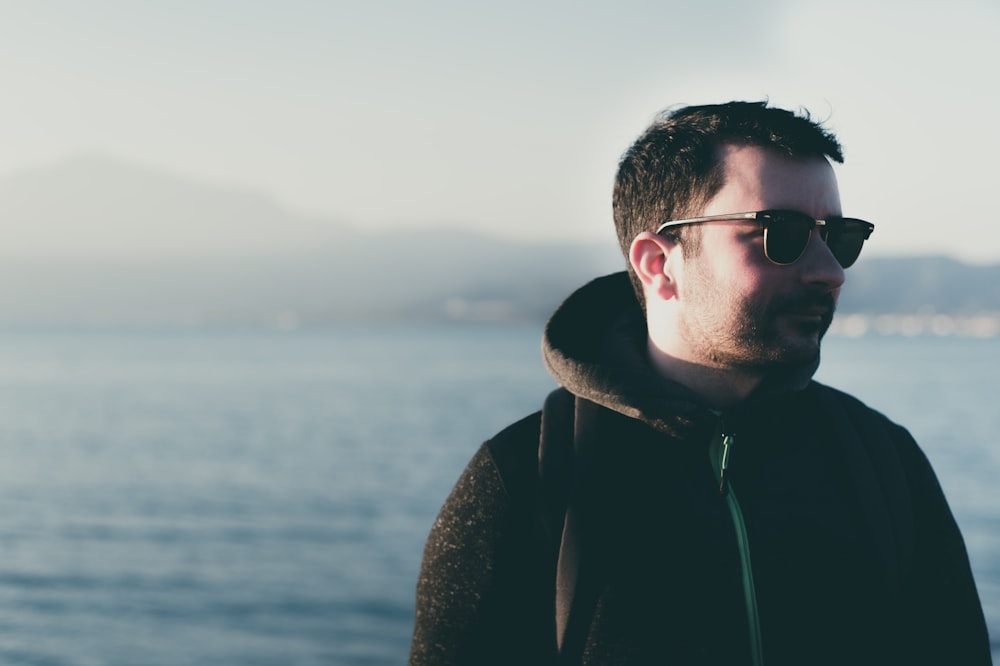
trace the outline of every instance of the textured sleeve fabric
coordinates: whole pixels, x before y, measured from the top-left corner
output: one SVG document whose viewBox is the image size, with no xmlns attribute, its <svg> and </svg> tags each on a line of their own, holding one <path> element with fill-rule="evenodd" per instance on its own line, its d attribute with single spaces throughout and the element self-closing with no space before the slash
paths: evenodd
<svg viewBox="0 0 1000 666">
<path fill-rule="evenodd" d="M 535 527 L 534 491 L 537 472 L 538 419 L 528 417 L 481 447 L 472 459 L 443 506 L 427 540 L 417 587 L 417 606 L 410 660 L 411 666 L 454 664 L 488 664 L 543 663 L 548 659 L 550 641 L 554 641 L 551 607 L 547 605 L 546 567 Z"/>
<path fill-rule="evenodd" d="M 962 536 L 934 472 L 925 455 L 905 430 L 896 426 L 895 438 L 912 500 L 914 523 L 912 560 L 908 571 L 904 571 L 902 608 L 907 616 L 903 622 L 912 656 L 906 663 L 918 664 L 983 665 L 992 661 L 987 627 Z"/>
</svg>

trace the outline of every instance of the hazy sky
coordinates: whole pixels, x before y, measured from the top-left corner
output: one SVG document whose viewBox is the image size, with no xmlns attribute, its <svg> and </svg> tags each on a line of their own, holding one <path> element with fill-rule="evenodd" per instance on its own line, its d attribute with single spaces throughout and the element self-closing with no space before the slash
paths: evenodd
<svg viewBox="0 0 1000 666">
<path fill-rule="evenodd" d="M 995 215 L 1000 127 L 993 117 L 1000 107 L 1000 6 L 991 0 L 877 2 L 873 0 L 728 2 L 412 1 L 92 0 L 0 2 L 0 177 L 50 165 L 80 154 L 106 155 L 213 184 L 245 188 L 268 195 L 292 210 L 369 229 L 432 224 L 464 225 L 517 236 L 611 238 L 610 188 L 619 155 L 660 109 L 671 105 L 769 97 L 776 104 L 806 108 L 836 131 L 845 145 L 846 164 L 838 169 L 846 213 L 876 222 L 872 253 L 946 252 L 966 259 L 1000 261 L 1000 228 Z"/>
</svg>

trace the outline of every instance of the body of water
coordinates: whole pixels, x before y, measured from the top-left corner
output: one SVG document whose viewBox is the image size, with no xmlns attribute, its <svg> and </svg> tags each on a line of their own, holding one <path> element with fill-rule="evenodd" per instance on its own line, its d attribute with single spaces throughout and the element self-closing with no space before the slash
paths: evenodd
<svg viewBox="0 0 1000 666">
<path fill-rule="evenodd" d="M 303 664 L 380 665 L 405 663 L 411 629 L 415 584 L 424 538 L 444 497 L 481 440 L 537 407 L 554 384 L 540 364 L 538 326 L 403 328 L 354 327 L 296 332 L 9 332 L 0 334 L 0 663 L 51 665 Z M 1000 468 L 994 435 L 1000 428 L 1000 414 L 992 403 L 1000 353 L 998 339 L 830 337 L 819 379 L 856 394 L 910 428 L 932 460 L 963 528 L 993 635 L 1000 634 L 1000 497 L 990 486 Z"/>
</svg>

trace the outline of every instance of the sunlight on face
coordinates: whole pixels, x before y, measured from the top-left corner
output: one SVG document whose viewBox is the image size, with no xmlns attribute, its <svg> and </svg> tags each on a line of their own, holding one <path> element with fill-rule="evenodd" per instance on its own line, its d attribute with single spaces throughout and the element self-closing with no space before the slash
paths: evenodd
<svg viewBox="0 0 1000 666">
<path fill-rule="evenodd" d="M 802 257 L 790 266 L 776 266 L 763 255 L 763 236 L 756 222 L 709 223 L 703 226 L 700 253 L 686 260 L 678 288 L 681 307 L 677 329 L 689 357 L 715 367 L 757 367 L 777 363 L 808 362 L 818 356 L 820 340 L 829 326 L 844 272 L 815 231 Z M 831 166 L 822 158 L 792 160 L 760 147 L 725 147 L 726 183 L 704 210 L 705 216 L 776 208 L 798 210 L 819 218 L 840 213 L 839 193 Z"/>
</svg>

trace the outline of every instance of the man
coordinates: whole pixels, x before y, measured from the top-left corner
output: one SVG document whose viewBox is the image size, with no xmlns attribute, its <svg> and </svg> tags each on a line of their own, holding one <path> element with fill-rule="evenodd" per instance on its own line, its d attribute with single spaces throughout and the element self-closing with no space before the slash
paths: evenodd
<svg viewBox="0 0 1000 666">
<path fill-rule="evenodd" d="M 844 216 L 831 161 L 843 161 L 835 137 L 810 119 L 759 102 L 681 108 L 658 119 L 622 158 L 614 190 L 614 219 L 629 272 L 598 279 L 571 295 L 549 320 L 543 345 L 545 363 L 560 385 L 541 411 L 505 429 L 480 448 L 446 502 L 428 538 L 420 577 L 411 664 L 986 664 L 991 660 L 986 628 L 964 545 L 932 469 L 907 431 L 849 396 L 811 381 L 841 285 L 874 226 Z"/>
</svg>

